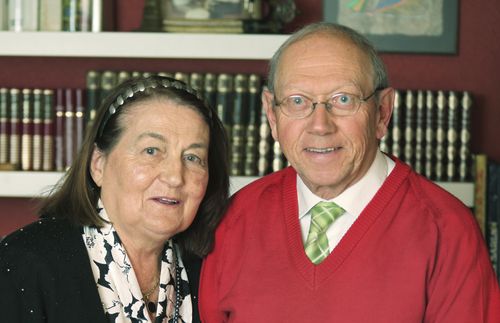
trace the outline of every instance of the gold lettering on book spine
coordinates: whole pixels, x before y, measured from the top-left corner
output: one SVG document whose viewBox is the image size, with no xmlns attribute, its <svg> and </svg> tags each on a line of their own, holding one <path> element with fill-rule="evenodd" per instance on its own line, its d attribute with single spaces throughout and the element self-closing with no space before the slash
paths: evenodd
<svg viewBox="0 0 500 323">
<path fill-rule="evenodd" d="M 31 168 L 36 171 L 42 170 L 43 144 L 43 132 L 42 109 L 42 91 L 39 89 L 34 89 L 33 92 L 33 150 L 32 159 L 33 163 Z"/>
</svg>

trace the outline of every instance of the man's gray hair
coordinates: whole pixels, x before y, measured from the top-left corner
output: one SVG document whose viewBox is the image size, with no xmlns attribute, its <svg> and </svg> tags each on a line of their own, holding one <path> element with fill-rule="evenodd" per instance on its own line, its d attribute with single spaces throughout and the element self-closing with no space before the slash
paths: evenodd
<svg viewBox="0 0 500 323">
<path fill-rule="evenodd" d="M 383 62 L 372 43 L 358 32 L 346 26 L 325 22 L 319 22 L 308 25 L 291 35 L 279 48 L 275 53 L 269 62 L 269 68 L 267 84 L 268 90 L 272 93 L 274 93 L 275 82 L 277 69 L 284 51 L 291 45 L 313 34 L 320 33 L 329 34 L 333 36 L 340 35 L 348 38 L 360 49 L 367 54 L 372 64 L 374 76 L 373 83 L 374 89 L 379 88 L 385 88 L 389 86 L 387 74 L 384 63 Z"/>
</svg>

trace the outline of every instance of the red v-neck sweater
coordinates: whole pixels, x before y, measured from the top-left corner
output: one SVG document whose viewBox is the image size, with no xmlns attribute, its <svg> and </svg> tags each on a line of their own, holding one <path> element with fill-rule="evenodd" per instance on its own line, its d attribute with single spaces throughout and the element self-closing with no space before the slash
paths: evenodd
<svg viewBox="0 0 500 323">
<path fill-rule="evenodd" d="M 319 265 L 313 265 L 304 252 L 299 225 L 296 186 L 296 173 L 291 167 L 267 176 L 251 184 L 236 194 L 228 212 L 217 232 L 215 249 L 206 259 L 203 265 L 200 287 L 200 304 L 201 318 L 204 323 L 221 322 L 363 322 L 403 323 L 421 322 L 457 323 L 500 322 L 500 294 L 484 242 L 473 216 L 461 202 L 439 187 L 416 173 L 397 159 L 396 167 L 332 253 Z"/>
</svg>

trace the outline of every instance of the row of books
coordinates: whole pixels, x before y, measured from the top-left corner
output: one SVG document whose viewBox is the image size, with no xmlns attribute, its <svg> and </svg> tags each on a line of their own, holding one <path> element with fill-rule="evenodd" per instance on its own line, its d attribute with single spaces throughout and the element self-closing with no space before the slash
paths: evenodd
<svg viewBox="0 0 500 323">
<path fill-rule="evenodd" d="M 500 163 L 490 159 L 484 154 L 478 154 L 475 158 L 475 170 L 476 168 L 474 212 L 482 232 L 486 241 L 494 269 L 500 282 L 500 190 Z"/>
<path fill-rule="evenodd" d="M 23 31 L 87 31 L 98 32 L 104 30 L 103 25 L 105 16 L 104 11 L 110 9 L 109 7 L 112 1 L 106 0 L 4 0 L 0 0 L 0 30 L 5 30 L 18 32 Z"/>
<path fill-rule="evenodd" d="M 45 171 L 64 171 L 70 166 L 77 153 L 82 141 L 86 124 L 84 117 L 85 109 L 83 98 L 84 89 L 34 89 L 0 88 L 0 167 L 5 170 Z"/>
<path fill-rule="evenodd" d="M 469 92 L 417 90 L 396 90 L 393 112 L 387 135 L 381 141 L 381 150 L 394 155 L 400 158 L 409 164 L 418 172 L 430 179 L 437 181 L 456 181 L 463 182 L 472 180 L 472 156 L 470 150 L 470 116 L 472 105 L 472 98 Z"/>
<path fill-rule="evenodd" d="M 69 167 L 79 147 L 84 130 L 93 119 L 99 103 L 115 85 L 132 76 L 149 74 L 141 71 L 102 71 L 92 70 L 87 72 L 86 89 L 29 90 L 3 89 L 1 98 L 2 138 L 0 142 L 0 163 L 5 163 L 22 170 L 63 170 Z M 381 149 L 402 159 L 428 178 L 438 181 L 472 181 L 472 159 L 469 147 L 470 141 L 470 112 L 472 101 L 469 92 L 409 90 L 397 90 L 393 116 L 388 133 L 381 142 Z M 197 73 L 165 72 L 161 73 L 184 81 L 203 94 L 207 101 L 215 108 L 225 127 L 231 142 L 230 163 L 232 176 L 261 176 L 288 166 L 278 142 L 273 141 L 265 113 L 261 107 L 262 78 L 258 74 Z M 48 161 L 45 167 L 39 165 L 39 144 L 40 127 L 37 123 L 37 113 L 44 113 L 48 123 L 50 118 L 52 130 L 47 129 L 45 133 L 52 133 L 54 140 L 53 148 L 43 149 Z M 17 118 L 24 121 L 16 126 L 16 116 L 23 116 Z M 45 108 L 40 112 L 38 106 Z M 29 130 L 31 123 L 34 131 Z M 23 147 L 22 137 L 26 143 Z M 36 154 L 32 147 L 36 146 Z"/>
</svg>

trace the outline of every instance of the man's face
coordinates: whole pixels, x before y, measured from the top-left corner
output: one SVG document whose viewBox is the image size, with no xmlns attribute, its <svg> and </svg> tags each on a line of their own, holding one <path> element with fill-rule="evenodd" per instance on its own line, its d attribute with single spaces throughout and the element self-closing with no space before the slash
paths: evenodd
<svg viewBox="0 0 500 323">
<path fill-rule="evenodd" d="M 289 162 L 294 167 L 305 183 L 315 194 L 324 198 L 333 198 L 360 179 L 370 167 L 378 148 L 378 140 L 384 136 L 392 109 L 392 88 L 379 92 L 380 102 L 374 97 L 362 103 L 357 113 L 347 116 L 335 116 L 329 113 L 323 104 L 318 104 L 311 115 L 302 119 L 294 119 L 283 114 L 279 107 L 273 107 L 273 94 L 267 91 L 263 92 L 263 105 L 266 110 L 274 139 L 279 141 L 284 154 Z M 334 94 L 341 92 L 354 94 L 362 98 L 366 97 L 374 91 L 373 82 L 373 71 L 368 56 L 346 39 L 320 34 L 307 37 L 290 46 L 284 53 L 277 70 L 274 95 L 277 101 L 291 95 L 304 95 L 316 102 L 325 102 Z"/>
</svg>

